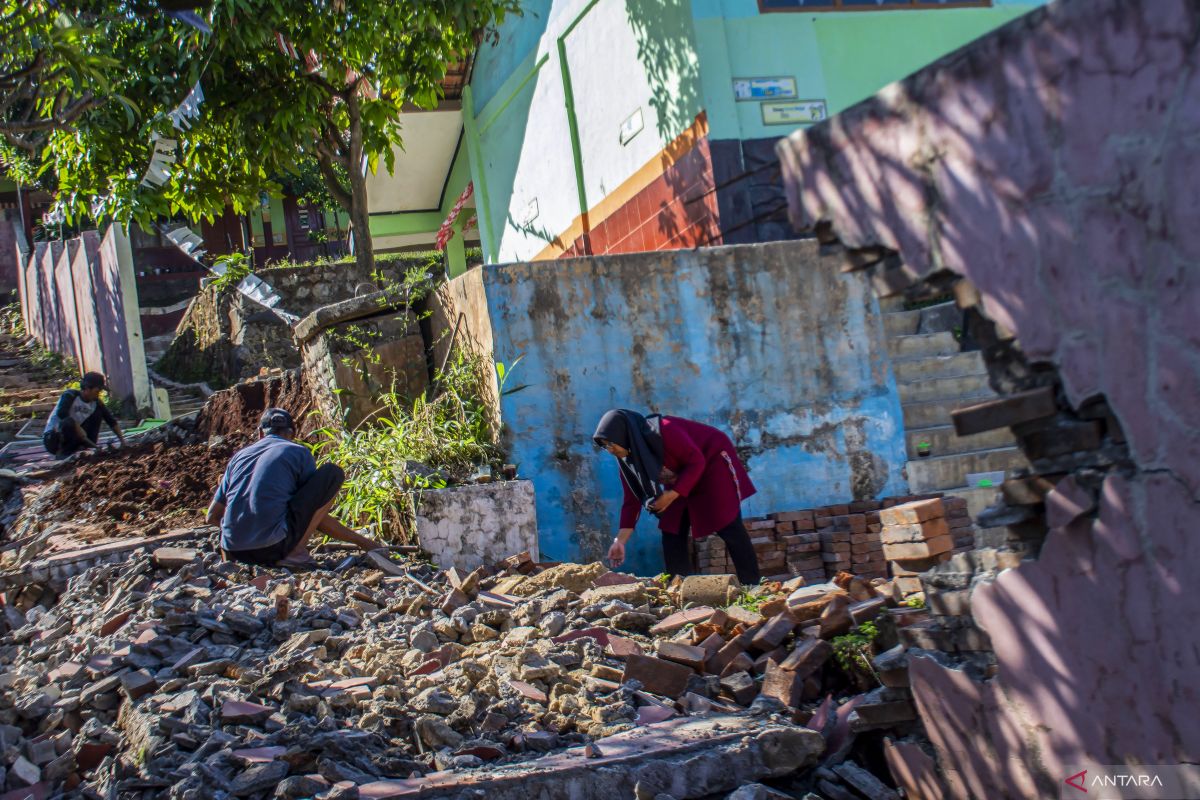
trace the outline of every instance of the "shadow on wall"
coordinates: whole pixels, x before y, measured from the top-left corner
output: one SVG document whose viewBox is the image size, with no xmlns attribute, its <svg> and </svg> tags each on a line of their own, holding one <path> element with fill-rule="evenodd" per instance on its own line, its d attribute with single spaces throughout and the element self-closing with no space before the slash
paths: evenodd
<svg viewBox="0 0 1200 800">
<path fill-rule="evenodd" d="M 626 0 L 627 18 L 637 40 L 638 56 L 653 92 L 649 100 L 656 113 L 658 133 L 662 141 L 671 142 L 704 119 L 699 66 L 694 39 L 691 4 L 688 0 Z M 644 250 L 689 248 L 722 243 L 714 192 L 712 162 L 706 135 L 682 146 L 669 147 L 661 157 L 663 173 L 658 186 L 651 186 L 645 201 L 653 213 L 656 235 L 644 237 Z"/>
<path fill-rule="evenodd" d="M 691 3 L 687 0 L 626 0 L 627 18 L 638 43 L 638 56 L 653 92 L 649 102 L 656 112 L 660 139 L 670 141 L 691 124 L 702 107 L 699 66 L 693 37 Z"/>
<path fill-rule="evenodd" d="M 1050 796 L 1066 776 L 1091 764 L 1200 762 L 1200 723 L 1195 675 L 1200 668 L 1200 596 L 1189 589 L 1200 562 L 1194 519 L 1200 511 L 1200 362 L 1195 310 L 1200 303 L 1200 238 L 1197 234 L 1200 106 L 1200 5 L 1181 2 L 1133 4 L 1110 0 L 1065 0 L 1033 12 L 781 146 L 793 222 L 801 229 L 826 227 L 850 249 L 879 245 L 898 253 L 903 264 L 890 275 L 893 287 L 962 274 L 980 290 L 984 314 L 1017 337 L 984 352 L 1001 391 L 1060 381 L 1060 414 L 1102 399 L 1127 441 L 1131 464 L 1106 464 L 1062 430 L 1054 442 L 1065 448 L 1057 468 L 1033 465 L 1058 484 L 1045 498 L 1047 534 L 1039 552 L 972 593 L 970 611 L 995 646 L 997 677 L 982 682 L 923 657 L 913 660 L 913 686 L 954 798 Z M 995 370 L 1008 348 L 1023 352 L 1024 369 Z M 1082 475 L 1096 485 L 1085 492 L 1070 484 Z"/>
</svg>

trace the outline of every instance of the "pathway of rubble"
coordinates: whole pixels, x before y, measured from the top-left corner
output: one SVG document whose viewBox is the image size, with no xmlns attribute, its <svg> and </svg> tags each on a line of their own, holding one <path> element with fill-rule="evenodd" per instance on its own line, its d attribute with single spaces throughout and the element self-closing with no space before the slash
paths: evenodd
<svg viewBox="0 0 1200 800">
<path fill-rule="evenodd" d="M 217 554 L 217 530 L 201 525 L 202 513 L 228 456 L 247 440 L 264 404 L 303 405 L 295 374 L 214 394 L 199 412 L 174 420 L 128 449 L 6 474 L 7 516 L 0 545 L 0 800 L 62 796 L 94 798 L 320 797 L 657 798 L 893 798 L 887 765 L 928 757 L 900 739 L 916 724 L 900 632 L 928 615 L 904 603 L 902 584 L 839 572 L 829 583 L 811 574 L 745 589 L 730 575 L 706 575 L 665 583 L 610 571 L 601 564 L 535 563 L 526 552 L 469 573 L 438 569 L 417 554 L 353 553 L 327 545 L 316 548 L 321 569 L 301 574 L 224 562 Z M 780 522 L 793 550 L 825 550 L 842 560 L 866 536 L 890 558 L 941 561 L 951 554 L 946 516 L 966 511 L 936 498 L 851 516 L 809 518 L 822 532 L 794 533 L 796 513 Z M 847 649 L 847 635 L 870 622 L 879 630 L 874 649 Z"/>
</svg>

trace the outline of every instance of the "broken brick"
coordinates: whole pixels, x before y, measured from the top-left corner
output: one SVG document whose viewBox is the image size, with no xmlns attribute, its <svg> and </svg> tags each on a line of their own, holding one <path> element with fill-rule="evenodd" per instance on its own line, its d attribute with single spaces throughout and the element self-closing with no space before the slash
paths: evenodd
<svg viewBox="0 0 1200 800">
<path fill-rule="evenodd" d="M 885 528 L 889 526 L 913 524 L 918 524 L 945 516 L 945 509 L 941 498 L 935 498 L 896 505 L 880 511 L 880 519 Z"/>
<path fill-rule="evenodd" d="M 805 674 L 783 668 L 780 663 L 768 661 L 764 675 L 761 694 L 778 700 L 785 705 L 793 708 L 799 706 L 804 694 Z"/>
<path fill-rule="evenodd" d="M 680 664 L 654 657 L 642 655 L 630 655 L 626 660 L 625 668 L 622 678 L 622 684 L 631 680 L 638 680 L 646 691 L 673 698 L 679 697 L 686 691 L 689 676 L 694 674 L 692 670 Z"/>
<path fill-rule="evenodd" d="M 920 523 L 891 525 L 884 527 L 880 535 L 880 541 L 885 546 L 893 544 L 924 541 L 949 534 L 949 524 L 945 518 L 937 518 Z"/>
<path fill-rule="evenodd" d="M 657 656 L 680 664 L 699 671 L 703 666 L 709 653 L 702 647 L 688 645 L 676 642 L 659 640 L 657 651 Z"/>
<path fill-rule="evenodd" d="M 758 694 L 758 689 L 752 676 L 748 672 L 740 671 L 721 678 L 720 684 L 722 689 L 728 693 L 737 703 L 744 706 L 750 704 Z"/>
<path fill-rule="evenodd" d="M 807 677 L 818 669 L 832 653 L 832 647 L 827 641 L 817 638 L 806 638 L 800 642 L 780 665 L 784 669 L 800 673 Z"/>
<path fill-rule="evenodd" d="M 762 652 L 771 650 L 779 646 L 795 628 L 796 622 L 786 613 L 780 613 L 767 621 L 753 638 L 750 645 Z"/>
<path fill-rule="evenodd" d="M 950 551 L 953 547 L 953 538 L 947 534 L 926 541 L 885 544 L 884 549 L 884 555 L 890 560 L 920 559 L 932 557 Z"/>
<path fill-rule="evenodd" d="M 234 724 L 256 724 L 263 721 L 277 709 L 271 707 L 250 702 L 230 700 L 223 703 L 220 710 L 222 722 Z"/>
</svg>

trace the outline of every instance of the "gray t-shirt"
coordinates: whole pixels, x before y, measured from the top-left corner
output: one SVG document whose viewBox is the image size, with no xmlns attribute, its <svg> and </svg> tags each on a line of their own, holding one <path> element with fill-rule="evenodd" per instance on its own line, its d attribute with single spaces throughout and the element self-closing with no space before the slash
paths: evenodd
<svg viewBox="0 0 1200 800">
<path fill-rule="evenodd" d="M 97 400 L 90 402 L 84 401 L 78 389 L 69 389 L 63 392 L 54 410 L 49 417 L 44 433 L 60 432 L 69 419 L 83 426 L 99 409 L 102 419 L 111 426 L 115 420 L 105 406 Z"/>
<path fill-rule="evenodd" d="M 308 448 L 275 435 L 269 435 L 239 451 L 231 458 L 215 495 L 215 501 L 226 505 L 221 524 L 221 545 L 227 551 L 242 551 L 259 549 L 282 541 L 288 534 L 289 504 L 301 485 L 311 477 L 316 469 L 315 461 Z"/>
</svg>

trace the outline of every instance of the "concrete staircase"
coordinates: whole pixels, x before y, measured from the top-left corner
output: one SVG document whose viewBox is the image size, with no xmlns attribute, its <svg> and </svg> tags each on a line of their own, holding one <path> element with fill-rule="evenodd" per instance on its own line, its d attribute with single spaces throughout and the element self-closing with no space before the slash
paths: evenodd
<svg viewBox="0 0 1200 800">
<path fill-rule="evenodd" d="M 969 487 L 966 474 L 1007 470 L 1027 465 L 1008 428 L 962 438 L 955 434 L 950 415 L 951 410 L 995 396 L 988 384 L 986 368 L 979 352 L 961 352 L 953 331 L 960 317 L 952 302 L 916 310 L 903 310 L 899 298 L 881 301 L 889 349 L 903 410 L 908 458 L 907 473 L 910 490 L 915 493 L 939 491 L 966 498 L 972 518 L 993 502 L 997 487 Z M 929 442 L 929 455 L 921 458 L 918 448 L 920 442 Z"/>
</svg>

